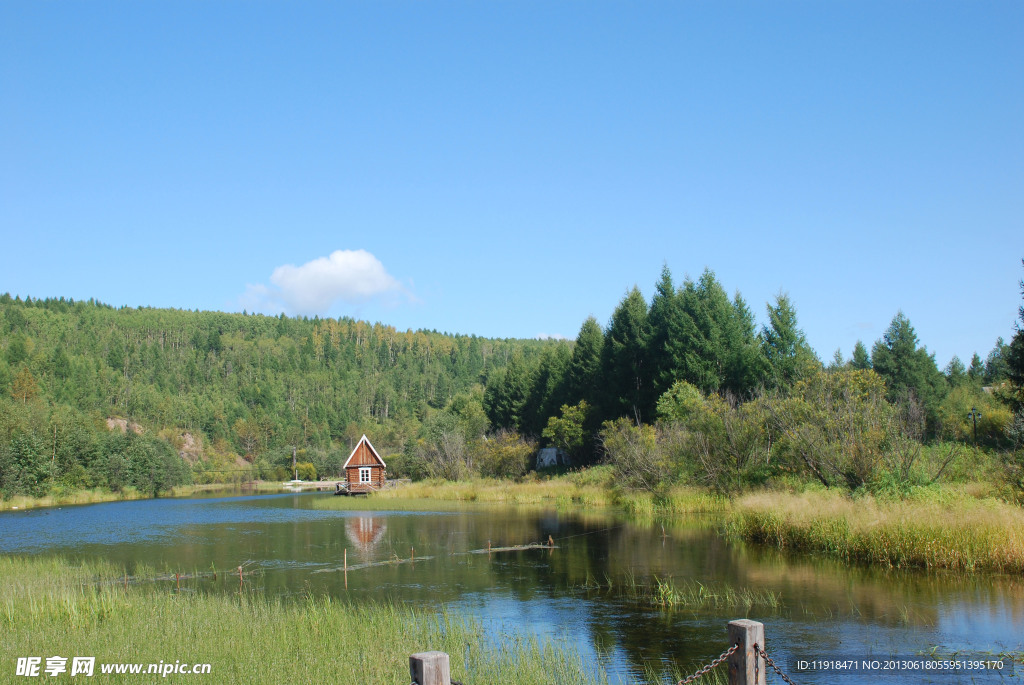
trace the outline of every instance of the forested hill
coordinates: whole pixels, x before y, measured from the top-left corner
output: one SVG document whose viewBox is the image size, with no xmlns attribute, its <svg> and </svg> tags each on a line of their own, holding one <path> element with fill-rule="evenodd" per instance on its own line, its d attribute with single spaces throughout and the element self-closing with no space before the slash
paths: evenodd
<svg viewBox="0 0 1024 685">
<path fill-rule="evenodd" d="M 584 322 L 575 342 L 496 339 L 422 331 L 399 332 L 392 327 L 348 319 L 297 318 L 140 308 L 115 308 L 98 303 L 0 297 L 0 494 L 45 492 L 63 488 L 131 486 L 156 493 L 180 482 L 290 477 L 294 451 L 299 477 L 336 476 L 353 443 L 365 432 L 387 459 L 390 475 L 460 479 L 469 475 L 523 476 L 540 440 L 561 447 L 579 465 L 612 458 L 617 437 L 642 427 L 681 430 L 704 441 L 675 450 L 683 463 L 713 444 L 734 455 L 733 417 L 757 436 L 749 453 L 785 452 L 772 437 L 785 429 L 802 436 L 848 424 L 813 414 L 827 406 L 845 407 L 866 426 L 901 425 L 898 416 L 914 416 L 911 440 L 943 438 L 1001 447 L 1024 394 L 1024 333 L 1018 330 L 1009 346 L 1000 338 L 984 363 L 976 353 L 967 367 L 954 357 L 943 374 L 901 311 L 870 350 L 859 340 L 849 360 L 837 355 L 826 367 L 809 346 L 787 295 L 766 306 L 767 322 L 758 330 L 752 311 L 738 293 L 731 299 L 710 270 L 677 286 L 666 265 L 649 304 L 636 287 L 623 298 L 605 327 L 592 318 Z M 903 433 L 871 429 L 881 443 L 839 452 L 881 454 Z M 849 409 L 850 397 L 872 398 L 864 407 Z M 796 470 L 807 457 L 790 445 Z M 857 482 L 878 476 L 872 465 Z M 829 484 L 828 477 L 813 469 L 815 478 Z"/>
<path fill-rule="evenodd" d="M 30 443 L 21 449 L 44 453 L 59 472 L 60 452 L 96 448 L 95 428 L 113 416 L 138 425 L 141 433 L 175 443 L 200 444 L 196 455 L 258 455 L 292 446 L 325 451 L 364 432 L 374 433 L 379 446 L 401 450 L 431 411 L 445 407 L 461 394 L 474 397 L 478 406 L 487 374 L 504 367 L 512 356 L 525 361 L 553 346 L 567 346 L 567 342 L 493 339 L 424 331 L 397 331 L 393 327 L 348 319 L 314 319 L 143 308 L 115 308 L 100 303 L 50 299 L 22 300 L 2 294 L 0 304 L 0 428 L 5 445 L 20 434 Z M 65 454 L 66 467 L 83 460 L 77 454 Z"/>
</svg>

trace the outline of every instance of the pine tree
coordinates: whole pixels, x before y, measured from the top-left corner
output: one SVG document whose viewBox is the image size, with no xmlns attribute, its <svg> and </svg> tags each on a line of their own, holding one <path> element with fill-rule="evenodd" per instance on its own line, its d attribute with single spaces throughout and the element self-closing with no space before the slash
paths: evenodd
<svg viewBox="0 0 1024 685">
<path fill-rule="evenodd" d="M 859 370 L 867 370 L 872 368 L 872 362 L 869 354 L 866 348 L 862 342 L 858 340 L 855 345 L 850 364 L 852 369 Z"/>
<path fill-rule="evenodd" d="M 967 374 L 966 369 L 958 356 L 954 355 L 946 367 L 944 372 L 950 387 L 954 388 L 966 384 L 969 380 Z"/>
<path fill-rule="evenodd" d="M 882 339 L 876 342 L 872 351 L 873 368 L 886 382 L 888 399 L 892 402 L 903 402 L 911 391 L 923 405 L 931 418 L 935 418 L 935 413 L 947 387 L 944 378 L 937 368 L 933 354 L 929 354 L 924 347 L 918 347 L 918 338 L 908 318 L 900 310 L 894 318 Z"/>
<path fill-rule="evenodd" d="M 967 370 L 967 376 L 971 382 L 979 385 L 986 380 L 986 367 L 977 352 L 975 352 L 972 357 L 970 365 Z"/>
<path fill-rule="evenodd" d="M 768 385 L 775 387 L 791 387 L 802 375 L 809 361 L 815 357 L 807 342 L 804 332 L 798 327 L 796 313 L 788 296 L 780 293 L 776 298 L 775 306 L 767 305 L 769 323 L 762 329 L 762 351 L 768 363 Z"/>
<path fill-rule="evenodd" d="M 582 325 L 574 345 L 567 372 L 567 394 L 571 401 L 586 400 L 591 406 L 595 406 L 598 390 L 598 379 L 601 368 L 601 359 L 604 340 L 604 334 L 595 318 L 591 316 L 586 319 Z"/>
<path fill-rule="evenodd" d="M 606 332 L 602 353 L 602 375 L 607 392 L 603 413 L 607 419 L 626 415 L 638 424 L 643 421 L 645 414 L 653 415 L 653 406 L 650 370 L 646 357 L 647 345 L 650 335 L 647 304 L 638 288 L 634 286 L 615 309 Z"/>
<path fill-rule="evenodd" d="M 653 387 L 652 392 L 655 397 L 659 396 L 674 382 L 675 366 L 669 346 L 674 326 L 680 315 L 680 299 L 675 289 L 669 269 L 666 264 L 662 270 L 661 277 L 656 286 L 655 294 L 652 300 L 649 315 L 651 333 L 648 345 L 647 355 Z"/>
</svg>

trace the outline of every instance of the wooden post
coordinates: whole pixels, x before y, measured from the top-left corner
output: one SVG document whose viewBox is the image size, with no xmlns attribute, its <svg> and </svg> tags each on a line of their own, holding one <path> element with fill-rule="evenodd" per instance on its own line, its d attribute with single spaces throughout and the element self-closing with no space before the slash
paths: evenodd
<svg viewBox="0 0 1024 685">
<path fill-rule="evenodd" d="M 175 574 L 177 590 L 181 591 L 180 590 L 180 575 L 177 571 Z"/>
<path fill-rule="evenodd" d="M 451 685 L 449 655 L 439 651 L 434 651 L 414 654 L 409 657 L 409 665 L 411 680 L 416 685 Z"/>
<path fill-rule="evenodd" d="M 243 588 L 243 571 L 242 566 L 238 566 L 238 570 L 240 581 L 240 593 Z"/>
<path fill-rule="evenodd" d="M 728 642 L 730 646 L 739 643 L 739 648 L 728 659 L 728 676 L 730 685 L 766 685 L 765 660 L 754 650 L 755 643 L 764 651 L 764 625 L 759 622 L 743 619 L 728 622 Z"/>
</svg>

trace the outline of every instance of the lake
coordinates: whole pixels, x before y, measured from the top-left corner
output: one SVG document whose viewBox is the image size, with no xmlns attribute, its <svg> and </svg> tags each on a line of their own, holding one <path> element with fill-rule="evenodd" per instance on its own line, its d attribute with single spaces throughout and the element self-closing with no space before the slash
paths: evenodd
<svg viewBox="0 0 1024 685">
<path fill-rule="evenodd" d="M 739 617 L 764 622 L 768 651 L 798 683 L 835 682 L 835 674 L 795 672 L 795 660 L 907 656 L 934 650 L 945 657 L 962 650 L 988 654 L 1024 649 L 1024 578 L 860 568 L 825 559 L 786 554 L 721 539 L 713 517 L 694 517 L 664 522 L 631 520 L 614 513 L 425 502 L 423 511 L 361 510 L 359 500 L 348 501 L 353 510 L 336 511 L 316 508 L 329 494 L 286 495 L 131 501 L 0 514 L 0 553 L 106 559 L 132 570 L 139 564 L 172 572 L 208 572 L 203 578 L 183 581 L 185 588 L 212 592 L 238 591 L 238 577 L 224 573 L 241 565 L 251 572 L 244 581 L 251 590 L 285 598 L 325 594 L 354 600 L 388 600 L 437 607 L 478 618 L 492 643 L 520 634 L 565 643 L 605 670 L 613 683 L 641 682 L 652 672 L 664 683 L 688 674 L 726 649 L 726 622 Z M 770 591 L 782 598 L 779 607 L 663 609 L 638 601 L 632 588 L 660 581 L 699 582 L 711 593 L 725 586 Z M 880 681 L 905 683 L 1003 682 L 997 676 L 900 675 Z M 880 682 L 874 673 L 847 674 L 839 680 L 846 684 Z M 548 541 L 550 536 L 556 548 L 502 551 L 496 548 Z"/>
</svg>

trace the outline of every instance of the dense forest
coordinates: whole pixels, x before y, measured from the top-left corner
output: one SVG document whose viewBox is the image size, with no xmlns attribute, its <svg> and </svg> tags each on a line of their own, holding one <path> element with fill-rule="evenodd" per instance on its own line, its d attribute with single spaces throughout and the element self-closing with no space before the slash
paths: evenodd
<svg viewBox="0 0 1024 685">
<path fill-rule="evenodd" d="M 94 301 L 0 297 L 0 492 L 39 495 L 63 489 L 132 487 L 155 494 L 176 484 L 291 477 L 293 452 L 304 479 L 336 475 L 354 441 L 366 432 L 387 458 L 391 475 L 415 477 L 522 476 L 530 467 L 538 444 L 560 447 L 578 465 L 609 461 L 624 484 L 652 489 L 671 483 L 693 482 L 727 490 L 783 474 L 854 488 L 877 482 L 938 479 L 934 461 L 919 456 L 933 445 L 968 444 L 1006 452 L 1011 480 L 1022 431 L 1020 409 L 1024 337 L 1019 329 L 1008 345 L 1001 338 L 983 361 L 976 353 L 967 365 L 955 358 L 941 372 L 903 313 L 897 313 L 884 336 L 869 349 L 859 340 L 847 360 L 839 352 L 825 365 L 807 344 L 792 302 L 783 294 L 766 306 L 766 323 L 758 328 L 752 310 L 738 293 L 730 298 L 711 270 L 676 287 L 666 266 L 649 304 L 637 288 L 627 293 L 604 328 L 593 317 L 584 322 L 575 341 L 491 339 L 426 331 L 405 331 L 346 318 L 330 319 L 112 307 Z"/>
<path fill-rule="evenodd" d="M 392 453 L 412 452 L 424 425 L 448 406 L 480 406 L 483 379 L 515 358 L 531 360 L 547 347 L 561 343 L 533 340 L 497 340 L 424 331 L 400 332 L 391 327 L 346 319 L 317 319 L 112 307 L 92 301 L 36 300 L 0 296 L 0 486 L 5 492 L 45 492 L 50 486 L 160 488 L 194 479 L 201 481 L 290 476 L 292 448 L 298 452 L 302 476 L 336 475 L 353 441 L 368 432 L 379 448 Z"/>
</svg>

